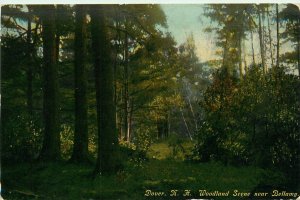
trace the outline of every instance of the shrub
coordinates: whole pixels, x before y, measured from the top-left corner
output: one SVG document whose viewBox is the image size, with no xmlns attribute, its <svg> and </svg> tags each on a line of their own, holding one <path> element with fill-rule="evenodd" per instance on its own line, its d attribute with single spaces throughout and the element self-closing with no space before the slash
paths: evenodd
<svg viewBox="0 0 300 200">
<path fill-rule="evenodd" d="M 2 146 L 1 155 L 4 160 L 13 162 L 16 161 L 22 161 L 31 160 L 37 158 L 39 154 L 42 144 L 42 130 L 40 126 L 38 120 L 31 117 L 24 113 L 17 113 L 9 116 L 5 116 L 2 122 Z"/>
</svg>

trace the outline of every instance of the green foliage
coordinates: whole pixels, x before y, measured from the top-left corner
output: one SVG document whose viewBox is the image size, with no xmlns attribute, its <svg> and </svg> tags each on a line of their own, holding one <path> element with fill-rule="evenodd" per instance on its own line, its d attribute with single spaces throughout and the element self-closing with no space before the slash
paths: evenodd
<svg viewBox="0 0 300 200">
<path fill-rule="evenodd" d="M 61 126 L 60 137 L 61 146 L 60 144 L 61 152 L 61 154 L 62 158 L 66 160 L 70 158 L 72 153 L 74 141 L 73 143 L 74 133 L 74 132 L 73 128 L 66 124 L 62 124 Z"/>
<path fill-rule="evenodd" d="M 200 103 L 206 109 L 206 115 L 199 130 L 198 137 L 198 142 L 195 148 L 194 157 L 201 161 L 207 161 L 213 158 L 227 163 L 236 164 L 252 164 L 266 167 L 279 169 L 288 174 L 295 173 L 299 167 L 299 156 L 300 151 L 299 146 L 300 139 L 299 130 L 299 89 L 299 78 L 294 75 L 288 74 L 281 68 L 273 68 L 266 74 L 258 67 L 254 65 L 239 83 L 232 78 L 223 73 L 215 76 L 213 84 L 208 88 L 205 94 L 204 101 Z"/>
<path fill-rule="evenodd" d="M 9 116 L 5 116 L 2 120 L 5 120 L 5 123 L 2 122 L 1 130 L 2 134 L 1 138 L 2 146 L 1 156 L 4 161 L 9 162 L 26 161 L 36 159 L 41 148 L 42 142 L 42 129 L 39 125 L 38 120 L 34 119 L 26 114 L 22 113 L 15 113 Z"/>
<path fill-rule="evenodd" d="M 154 134 L 152 134 L 156 131 L 151 127 L 148 127 L 144 125 L 141 125 L 141 126 L 137 128 L 135 134 L 134 143 L 136 146 L 136 150 L 142 152 L 146 154 L 147 151 L 149 150 L 150 146 L 153 142 L 153 138 Z"/>
<path fill-rule="evenodd" d="M 185 151 L 183 145 L 184 139 L 181 137 L 177 135 L 173 134 L 171 134 L 171 135 L 168 139 L 168 145 L 172 150 L 172 154 L 171 156 L 176 159 L 176 157 L 177 159 L 180 153 L 185 153 Z"/>
</svg>

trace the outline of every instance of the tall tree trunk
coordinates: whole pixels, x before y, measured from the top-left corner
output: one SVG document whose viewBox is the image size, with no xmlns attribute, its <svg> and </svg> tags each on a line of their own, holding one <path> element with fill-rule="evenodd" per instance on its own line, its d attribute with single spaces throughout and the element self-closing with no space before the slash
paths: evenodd
<svg viewBox="0 0 300 200">
<path fill-rule="evenodd" d="M 297 62 L 298 60 L 298 76 L 300 76 L 300 19 L 298 19 L 297 28 L 298 32 L 297 33 L 297 56 L 298 54 L 297 58 L 298 56 Z"/>
<path fill-rule="evenodd" d="M 55 46 L 56 50 L 55 49 L 56 55 L 55 54 L 56 59 L 56 62 L 58 65 L 59 61 L 59 56 L 60 42 L 60 35 L 56 32 L 55 42 Z"/>
<path fill-rule="evenodd" d="M 117 111 L 118 109 L 118 99 L 117 82 L 117 78 L 116 80 L 117 72 L 117 67 L 119 64 L 118 59 L 119 47 L 118 43 L 119 44 L 120 39 L 119 26 L 118 15 L 116 12 L 116 18 L 115 16 L 116 23 L 117 35 L 115 39 L 116 42 L 117 40 L 117 44 L 115 44 L 114 55 L 114 66 L 113 70 L 114 88 L 114 98 L 116 123 L 116 129 L 119 135 L 119 139 L 120 141 L 122 137 L 119 124 L 119 116 Z"/>
<path fill-rule="evenodd" d="M 243 73 L 242 58 L 242 38 L 241 33 L 240 33 L 238 41 L 238 47 L 239 51 L 238 49 L 239 53 L 238 51 L 239 55 L 239 74 L 241 80 L 243 77 Z"/>
<path fill-rule="evenodd" d="M 114 82 L 113 79 L 113 70 L 110 45 L 107 35 L 104 12 L 106 7 L 102 5 L 93 5 L 91 8 L 91 22 L 92 44 L 94 56 L 95 85 L 96 91 L 98 135 L 98 155 L 94 174 L 110 174 L 116 172 L 118 165 L 117 157 L 118 147 L 118 138 L 116 130 L 115 115 L 115 107 L 113 99 L 114 98 L 113 87 Z"/>
<path fill-rule="evenodd" d="M 196 116 L 194 112 L 194 110 L 189 97 L 187 96 L 188 101 L 189 105 L 189 107 L 191 111 L 193 118 L 193 120 L 195 125 L 195 129 L 197 132 L 198 128 L 198 125 Z"/>
<path fill-rule="evenodd" d="M 126 31 L 125 35 L 124 52 L 125 55 L 124 60 L 125 58 L 124 67 L 124 104 L 124 129 L 126 133 L 125 138 L 126 141 L 130 141 L 130 135 L 129 118 L 129 99 L 128 82 L 128 67 L 129 62 L 128 53 L 128 35 Z"/>
<path fill-rule="evenodd" d="M 271 64 L 273 68 L 274 65 L 273 51 L 272 42 L 271 30 L 270 23 L 270 14 L 269 7 L 267 7 L 267 12 L 268 24 L 268 28 L 269 44 L 270 52 L 271 60 Z"/>
<path fill-rule="evenodd" d="M 261 9 L 259 5 L 258 9 L 259 25 L 259 29 L 258 34 L 259 32 L 260 49 L 261 56 L 262 66 L 264 70 L 265 73 L 265 55 L 264 44 L 263 37 L 262 26 L 261 13 Z"/>
<path fill-rule="evenodd" d="M 266 32 L 265 27 L 266 29 L 265 22 L 266 21 L 265 18 L 266 17 L 265 14 L 266 14 L 265 9 L 266 8 L 262 7 L 262 33 L 263 49 L 264 62 L 265 64 L 263 65 L 263 69 L 264 73 L 267 73 L 268 67 L 267 69 L 266 61 L 267 55 L 266 57 L 267 45 L 266 37 Z"/>
<path fill-rule="evenodd" d="M 276 4 L 276 23 L 277 27 L 276 25 L 277 40 L 277 57 L 276 66 L 279 67 L 279 61 L 280 45 L 279 30 L 279 17 L 278 4 Z"/>
<path fill-rule="evenodd" d="M 31 20 L 29 16 L 27 24 L 27 50 L 26 55 L 28 60 L 27 71 L 26 70 L 27 76 L 27 106 L 29 115 L 32 116 L 33 114 L 33 69 L 32 71 L 33 60 L 32 56 L 33 54 L 32 50 L 33 50 L 31 41 L 32 37 L 31 30 L 32 32 L 31 24 Z"/>
<path fill-rule="evenodd" d="M 58 94 L 57 96 L 58 88 L 57 71 L 56 58 L 55 35 L 55 7 L 52 5 L 43 6 L 42 22 L 43 22 L 43 60 L 44 64 L 43 71 L 44 80 L 43 78 L 44 87 L 43 92 L 44 94 L 43 111 L 45 127 L 43 145 L 41 152 L 40 158 L 46 160 L 55 160 L 60 159 L 60 141 L 58 109 Z"/>
<path fill-rule="evenodd" d="M 226 36 L 225 41 L 223 52 L 223 56 L 222 63 L 223 67 L 222 65 L 223 68 L 224 66 L 229 73 L 228 67 L 226 62 L 227 58 L 227 54 L 228 48 L 227 49 L 228 43 L 228 36 Z"/>
<path fill-rule="evenodd" d="M 183 112 L 182 108 L 180 108 L 181 115 L 186 128 L 188 134 L 187 134 L 191 141 L 193 140 L 191 133 L 189 129 L 189 127 L 185 118 Z"/>
<path fill-rule="evenodd" d="M 129 107 L 128 114 L 128 118 L 127 122 L 128 120 L 127 138 L 128 140 L 126 141 L 130 141 L 131 139 L 132 128 L 133 112 L 133 104 L 134 106 L 133 101 L 133 100 L 132 98 L 130 102 L 129 100 Z"/>
<path fill-rule="evenodd" d="M 243 41 L 243 55 L 244 65 L 245 75 L 248 71 L 248 69 L 246 57 L 246 48 L 245 41 Z"/>
<path fill-rule="evenodd" d="M 255 58 L 254 42 L 253 35 L 253 31 L 252 30 L 250 31 L 251 37 L 251 43 L 252 53 L 253 65 L 256 65 Z"/>
<path fill-rule="evenodd" d="M 76 16 L 75 39 L 75 50 L 74 48 L 75 55 L 75 59 L 74 63 L 75 67 L 75 122 L 74 143 L 73 152 L 71 160 L 77 162 L 84 162 L 88 161 L 88 134 L 87 111 L 87 96 L 86 91 L 87 86 L 86 67 L 85 68 L 86 56 L 86 6 L 82 5 L 76 5 Z"/>
</svg>

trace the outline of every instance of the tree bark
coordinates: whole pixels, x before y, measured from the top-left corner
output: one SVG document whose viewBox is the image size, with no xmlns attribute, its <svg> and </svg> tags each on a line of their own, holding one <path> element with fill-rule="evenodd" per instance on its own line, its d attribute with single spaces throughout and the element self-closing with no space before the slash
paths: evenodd
<svg viewBox="0 0 300 200">
<path fill-rule="evenodd" d="M 125 37 L 124 52 L 125 56 L 124 57 L 124 94 L 124 122 L 125 138 L 126 141 L 130 141 L 130 135 L 129 118 L 129 99 L 128 82 L 128 35 L 129 34 L 125 33 Z"/>
<path fill-rule="evenodd" d="M 259 29 L 258 34 L 259 32 L 260 49 L 261 56 L 262 66 L 264 70 L 265 73 L 265 55 L 264 44 L 263 37 L 261 17 L 261 9 L 262 8 L 258 7 L 258 11 L 259 23 Z"/>
<path fill-rule="evenodd" d="M 253 34 L 252 30 L 250 31 L 251 37 L 251 43 L 252 53 L 253 65 L 256 65 L 255 58 L 254 42 L 253 38 Z"/>
<path fill-rule="evenodd" d="M 242 38 L 241 33 L 240 33 L 238 41 L 239 56 L 239 73 L 240 81 L 243 77 L 243 73 L 242 58 Z"/>
<path fill-rule="evenodd" d="M 32 59 L 33 61 L 32 54 L 33 54 L 32 51 L 33 50 L 31 41 L 32 37 L 31 31 L 32 31 L 31 25 L 31 21 L 30 17 L 28 17 L 27 28 L 27 51 L 26 55 L 28 59 L 27 72 L 26 70 L 27 76 L 27 102 L 28 114 L 31 116 L 33 116 L 33 73 L 32 66 L 33 64 Z"/>
<path fill-rule="evenodd" d="M 268 24 L 268 28 L 269 42 L 270 52 L 271 60 L 271 64 L 273 68 L 274 65 L 273 51 L 272 44 L 271 30 L 270 23 L 270 12 L 268 7 L 267 6 L 267 10 Z"/>
<path fill-rule="evenodd" d="M 95 85 L 96 91 L 98 133 L 98 155 L 94 172 L 94 174 L 110 174 L 116 172 L 118 167 L 118 160 L 117 155 L 118 143 L 115 119 L 115 107 L 113 99 L 114 98 L 113 85 L 114 84 L 113 77 L 113 68 L 109 41 L 107 35 L 104 12 L 106 7 L 102 5 L 94 5 L 91 7 L 91 22 L 92 44 L 94 56 Z"/>
<path fill-rule="evenodd" d="M 181 115 L 185 125 L 188 135 L 191 141 L 193 140 L 192 135 L 191 137 L 191 132 L 190 131 L 186 120 L 184 116 L 182 108 L 180 108 Z"/>
<path fill-rule="evenodd" d="M 56 57 L 55 34 L 55 7 L 52 5 L 46 5 L 48 6 L 43 6 L 44 10 L 42 15 L 43 29 L 43 60 L 44 64 L 43 71 L 43 81 L 44 85 L 43 92 L 43 96 L 44 100 L 43 105 L 43 112 L 45 127 L 43 145 L 41 152 L 40 158 L 46 160 L 55 160 L 60 159 L 60 140 L 58 112 L 58 94 L 57 96 L 58 88 L 57 72 Z"/>
<path fill-rule="evenodd" d="M 187 96 L 189 107 L 191 111 L 193 118 L 193 119 L 195 126 L 195 130 L 198 130 L 198 124 L 196 116 L 194 112 L 194 110 L 191 103 L 190 98 Z"/>
<path fill-rule="evenodd" d="M 127 107 L 130 107 L 128 111 L 128 118 L 127 123 L 128 121 L 127 129 L 128 127 L 127 132 L 127 140 L 129 143 L 131 139 L 132 125 L 133 109 L 133 99 L 130 99 L 132 100 L 128 102 L 131 102 L 127 104 L 131 105 Z"/>
<path fill-rule="evenodd" d="M 298 32 L 297 33 L 297 53 L 298 57 L 297 62 L 298 60 L 298 75 L 300 78 L 300 19 L 298 19 L 297 28 Z"/>
<path fill-rule="evenodd" d="M 278 8 L 278 4 L 276 4 L 276 21 L 277 29 L 276 27 L 277 39 L 277 58 L 276 65 L 278 69 L 279 66 L 279 61 L 280 45 L 279 30 L 279 17 Z"/>
<path fill-rule="evenodd" d="M 243 52 L 244 67 L 245 74 L 247 74 L 248 70 L 247 62 L 246 57 L 246 48 L 245 41 L 243 41 L 243 50 L 244 54 Z"/>
<path fill-rule="evenodd" d="M 75 122 L 74 143 L 73 152 L 71 160 L 75 162 L 88 162 L 88 134 L 87 111 L 87 84 L 86 69 L 85 65 L 86 59 L 86 7 L 83 5 L 76 5 L 76 16 L 75 39 L 75 62 L 74 60 L 75 68 Z"/>
<path fill-rule="evenodd" d="M 228 48 L 227 50 L 228 41 L 228 37 L 226 35 L 225 42 L 223 50 L 223 55 L 222 64 L 223 66 L 221 67 L 225 67 L 228 72 L 229 72 L 228 66 L 227 65 L 229 64 L 226 63 L 227 57 L 227 52 Z"/>
</svg>

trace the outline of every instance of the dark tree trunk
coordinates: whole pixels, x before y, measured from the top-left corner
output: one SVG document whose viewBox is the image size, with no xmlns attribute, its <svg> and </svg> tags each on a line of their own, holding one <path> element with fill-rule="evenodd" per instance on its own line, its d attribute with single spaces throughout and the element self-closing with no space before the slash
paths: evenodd
<svg viewBox="0 0 300 200">
<path fill-rule="evenodd" d="M 279 67 L 279 59 L 280 45 L 279 30 L 279 17 L 278 8 L 278 4 L 276 4 L 276 19 L 277 31 L 276 29 L 277 33 L 276 31 L 277 35 L 277 57 L 276 66 Z"/>
<path fill-rule="evenodd" d="M 162 139 L 164 134 L 164 125 L 163 120 L 159 119 L 158 121 L 157 119 L 157 134 L 158 132 L 157 137 L 158 139 Z"/>
<path fill-rule="evenodd" d="M 270 12 L 268 7 L 267 6 L 267 10 L 268 24 L 268 28 L 269 42 L 270 52 L 271 60 L 271 64 L 273 68 L 274 65 L 273 51 L 272 42 L 271 30 L 270 23 Z"/>
<path fill-rule="evenodd" d="M 44 95 L 43 96 L 44 100 L 43 105 L 43 114 L 44 116 L 45 130 L 42 150 L 41 153 L 40 158 L 46 160 L 55 160 L 60 159 L 60 141 L 58 111 L 58 94 L 57 96 L 58 88 L 56 57 L 55 32 L 55 8 L 52 4 L 48 6 L 43 6 L 44 10 L 43 11 L 42 19 L 43 27 L 43 60 L 44 64 L 43 68 L 43 72 L 44 80 L 43 78 L 44 87 L 43 91 Z"/>
<path fill-rule="evenodd" d="M 55 41 L 55 45 L 56 51 L 55 49 L 56 55 L 55 53 L 56 60 L 56 64 L 60 63 L 59 62 L 59 56 L 60 42 L 60 36 L 57 32 L 56 34 Z"/>
<path fill-rule="evenodd" d="M 241 80 L 243 78 L 243 74 L 242 59 L 242 37 L 240 32 L 239 36 L 238 43 L 239 62 L 239 76 Z"/>
<path fill-rule="evenodd" d="M 223 50 L 222 66 L 222 67 L 226 67 L 227 68 L 228 67 L 226 62 L 227 60 L 227 49 L 228 51 L 227 47 L 228 43 L 228 39 L 226 35 L 225 42 Z"/>
<path fill-rule="evenodd" d="M 76 5 L 76 17 L 75 40 L 75 100 L 75 124 L 74 143 L 73 152 L 71 160 L 77 162 L 84 162 L 88 161 L 88 135 L 87 112 L 87 97 L 86 93 L 87 83 L 85 62 L 86 60 L 86 7 L 83 5 Z"/>
<path fill-rule="evenodd" d="M 260 46 L 260 50 L 261 56 L 262 66 L 264 70 L 265 73 L 265 54 L 264 45 L 263 36 L 261 15 L 261 9 L 262 8 L 258 7 L 258 11 L 259 25 L 259 31 L 258 29 L 259 36 Z"/>
<path fill-rule="evenodd" d="M 133 99 L 130 100 L 128 104 L 129 104 L 128 113 L 128 118 L 127 123 L 128 121 L 127 129 L 128 127 L 127 132 L 127 141 L 129 141 L 130 143 L 132 130 L 132 126 L 133 110 Z"/>
<path fill-rule="evenodd" d="M 157 127 L 158 135 L 157 135 L 159 139 L 163 139 L 168 137 L 169 131 L 169 119 L 168 119 L 169 117 L 167 113 L 163 118 L 157 120 Z"/>
<path fill-rule="evenodd" d="M 103 12 L 105 11 L 105 6 L 94 5 L 91 8 L 91 24 L 92 42 L 94 57 L 95 80 L 97 111 L 98 135 L 98 155 L 95 169 L 94 173 L 109 174 L 116 172 L 118 165 L 118 158 L 117 154 L 118 144 L 117 134 L 115 125 L 115 107 L 113 99 L 114 98 L 113 85 L 114 84 L 113 77 L 113 67 L 111 61 L 112 61 L 109 41 L 106 34 L 107 34 L 106 30 L 105 19 Z"/>
<path fill-rule="evenodd" d="M 253 65 L 256 65 L 255 59 L 255 55 L 254 44 L 253 33 L 251 29 L 250 33 L 251 35 L 251 43 L 252 53 Z"/>
<path fill-rule="evenodd" d="M 33 76 L 33 72 L 32 68 L 33 62 L 32 63 L 33 58 L 32 57 L 33 53 L 32 50 L 33 50 L 31 41 L 32 37 L 31 30 L 32 32 L 31 24 L 31 20 L 32 19 L 28 18 L 27 41 L 27 54 L 28 64 L 26 74 L 27 72 L 27 106 L 29 115 L 32 116 L 33 114 Z"/>
<path fill-rule="evenodd" d="M 300 78 L 300 19 L 298 19 L 297 24 L 297 53 L 298 59 L 297 57 L 298 65 L 298 75 Z"/>
<path fill-rule="evenodd" d="M 124 54 L 125 54 L 124 59 L 124 96 L 124 121 L 125 139 L 126 141 L 130 141 L 130 135 L 129 118 L 129 102 L 128 85 L 128 35 L 129 34 L 125 33 Z"/>
</svg>

